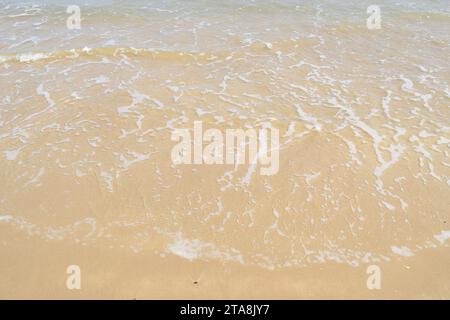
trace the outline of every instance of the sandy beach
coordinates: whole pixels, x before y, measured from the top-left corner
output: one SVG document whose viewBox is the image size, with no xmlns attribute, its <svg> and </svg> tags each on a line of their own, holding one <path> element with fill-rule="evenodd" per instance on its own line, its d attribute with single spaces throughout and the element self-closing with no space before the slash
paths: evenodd
<svg viewBox="0 0 450 320">
<path fill-rule="evenodd" d="M 371 29 L 369 2 L 305 1 L 154 1 L 132 1 L 122 3 L 111 1 L 68 3 L 64 1 L 0 2 L 0 299 L 450 299 L 450 131 L 450 38 L 448 33 L 450 6 L 445 0 L 426 3 L 380 1 L 380 26 Z M 178 136 L 189 136 L 189 152 L 180 163 L 174 159 Z M 75 265 L 81 272 L 81 288 L 69 288 L 67 267 Z M 244 132 L 256 139 L 238 141 L 228 150 L 227 132 Z M 374 288 L 368 284 L 370 266 L 379 271 L 380 280 Z M 78 6 L 81 20 L 73 29 L 67 21 L 78 13 L 67 6 Z M 268 148 L 264 149 L 262 130 L 269 132 Z M 220 138 L 219 149 L 209 147 Z"/>
</svg>

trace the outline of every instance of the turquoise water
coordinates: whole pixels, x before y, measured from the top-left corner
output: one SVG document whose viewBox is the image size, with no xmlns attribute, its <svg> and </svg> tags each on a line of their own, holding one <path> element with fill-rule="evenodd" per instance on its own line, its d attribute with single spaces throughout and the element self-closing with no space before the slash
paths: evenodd
<svg viewBox="0 0 450 320">
<path fill-rule="evenodd" d="M 186 51 L 206 51 L 226 47 L 231 49 L 237 45 L 231 40 L 235 39 L 247 41 L 258 39 L 265 41 L 303 37 L 313 34 L 323 35 L 335 28 L 351 28 L 357 30 L 366 29 L 366 20 L 369 15 L 366 10 L 374 1 L 194 1 L 57 1 L 0 1 L 0 52 L 20 52 L 32 50 L 42 50 L 47 51 L 69 49 L 79 46 L 97 47 L 114 46 Z M 389 38 L 399 35 L 408 37 L 408 41 L 423 41 L 431 38 L 436 41 L 444 41 L 447 47 L 449 43 L 450 1 L 378 1 L 381 11 L 383 34 Z M 80 30 L 68 30 L 65 25 L 69 15 L 66 11 L 68 5 L 78 5 L 81 10 L 82 26 Z M 339 36 L 345 39 L 345 33 Z M 208 34 L 213 29 L 214 35 Z"/>
</svg>

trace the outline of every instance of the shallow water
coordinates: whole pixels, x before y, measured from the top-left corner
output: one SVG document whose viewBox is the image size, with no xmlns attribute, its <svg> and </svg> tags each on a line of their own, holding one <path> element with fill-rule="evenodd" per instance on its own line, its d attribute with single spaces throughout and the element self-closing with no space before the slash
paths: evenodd
<svg viewBox="0 0 450 320">
<path fill-rule="evenodd" d="M 449 245 L 450 232 L 449 191 L 449 144 L 450 7 L 447 0 L 421 3 L 381 1 L 382 29 L 369 31 L 366 26 L 368 1 L 354 3 L 338 1 L 249 1 L 182 1 L 80 2 L 82 21 L 80 30 L 66 29 L 66 4 L 61 1 L 24 3 L 1 1 L 0 36 L 0 225 L 3 230 L 19 230 L 21 236 L 108 249 L 128 250 L 137 254 L 177 255 L 189 260 L 216 260 L 271 269 L 337 262 L 353 266 L 409 258 L 424 250 Z M 194 121 L 202 121 L 206 128 L 255 128 L 264 121 L 280 130 L 280 166 L 277 175 L 262 176 L 250 165 L 176 166 L 170 160 L 172 128 L 192 128 Z M 5 246 L 16 240 L 0 237 Z"/>
</svg>

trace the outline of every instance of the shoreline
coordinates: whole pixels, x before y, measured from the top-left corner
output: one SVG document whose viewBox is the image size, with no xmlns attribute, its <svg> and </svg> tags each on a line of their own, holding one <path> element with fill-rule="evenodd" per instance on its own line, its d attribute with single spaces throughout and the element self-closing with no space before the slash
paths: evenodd
<svg viewBox="0 0 450 320">
<path fill-rule="evenodd" d="M 450 299 L 450 275 L 446 271 L 450 261 L 450 252 L 444 248 L 426 250 L 415 256 L 395 261 L 379 263 L 382 273 L 381 290 L 369 290 L 366 286 L 366 268 L 369 264 L 356 267 L 333 263 L 318 264 L 307 267 L 269 270 L 261 268 L 217 261 L 188 260 L 171 255 L 164 258 L 154 254 L 136 254 L 118 250 L 96 248 L 27 239 L 10 245 L 0 247 L 0 255 L 7 258 L 0 261 L 0 299 L 173 299 L 251 299 L 423 299 Z M 66 289 L 66 267 L 75 263 L 81 267 L 81 290 Z"/>
</svg>

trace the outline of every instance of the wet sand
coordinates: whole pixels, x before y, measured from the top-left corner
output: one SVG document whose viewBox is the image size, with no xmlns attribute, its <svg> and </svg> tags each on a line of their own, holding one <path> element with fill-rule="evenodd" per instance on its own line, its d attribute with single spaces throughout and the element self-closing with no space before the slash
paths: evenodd
<svg viewBox="0 0 450 320">
<path fill-rule="evenodd" d="M 1 261 L 0 266 L 2 288 L 9 288 L 0 295 L 1 299 L 275 299 L 448 299 L 450 278 L 448 271 L 450 256 L 447 249 L 428 250 L 415 257 L 392 263 L 381 263 L 382 278 L 380 290 L 368 290 L 366 286 L 366 266 L 352 267 L 333 263 L 299 269 L 294 267 L 281 270 L 266 270 L 262 268 L 223 263 L 216 261 L 190 261 L 174 256 L 163 258 L 151 254 L 141 255 L 98 248 L 71 246 L 63 244 L 26 240 L 12 247 L 1 246 L 0 253 L 10 259 Z M 75 261 L 81 266 L 81 290 L 67 290 L 66 285 L 66 268 Z M 433 269 L 429 267 L 433 260 Z"/>
<path fill-rule="evenodd" d="M 331 9 L 324 2 L 316 5 L 284 3 L 255 6 L 239 2 L 230 6 L 171 3 L 142 6 L 134 1 L 125 7 L 84 8 L 85 19 L 79 32 L 65 29 L 65 7 L 51 5 L 34 7 L 6 5 L 0 23 L 6 26 L 0 34 L 0 298 L 137 298 L 207 299 L 403 298 L 450 299 L 449 127 L 449 38 L 443 27 L 450 21 L 439 1 L 427 8 L 390 4 L 383 7 L 383 28 L 375 31 L 366 29 L 366 7 L 362 4 Z M 219 165 L 174 164 L 170 156 L 175 143 L 170 136 L 176 129 L 192 129 L 197 121 L 206 129 L 259 129 L 264 122 L 279 130 L 279 170 L 273 175 L 260 175 L 261 164 Z M 70 264 L 81 267 L 81 290 L 66 289 L 66 269 Z M 368 290 L 366 269 L 370 264 L 381 268 L 381 290 Z"/>
</svg>

